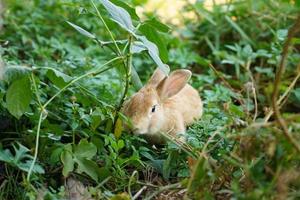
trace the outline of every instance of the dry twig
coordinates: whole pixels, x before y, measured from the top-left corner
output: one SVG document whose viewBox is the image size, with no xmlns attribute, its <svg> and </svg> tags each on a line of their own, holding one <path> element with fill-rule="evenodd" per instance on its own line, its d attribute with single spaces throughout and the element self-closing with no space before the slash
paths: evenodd
<svg viewBox="0 0 300 200">
<path fill-rule="evenodd" d="M 297 142 L 292 136 L 289 132 L 287 125 L 285 121 L 282 117 L 280 111 L 280 109 L 277 103 L 277 101 L 279 93 L 279 88 L 282 75 L 283 75 L 289 50 L 293 36 L 299 31 L 300 27 L 300 15 L 299 15 L 296 20 L 295 24 L 290 28 L 288 32 L 288 36 L 284 44 L 283 48 L 282 55 L 277 73 L 275 78 L 274 87 L 272 98 L 272 105 L 275 115 L 277 121 L 280 125 L 286 138 L 291 142 L 298 152 L 300 152 L 300 146 Z"/>
<path fill-rule="evenodd" d="M 222 81 L 226 86 L 234 92 L 238 93 L 239 95 L 240 93 L 240 92 L 235 90 L 227 81 L 222 75 L 213 65 L 209 63 L 208 66 L 209 64 L 209 66 Z M 238 101 L 240 105 L 244 105 L 244 103 L 242 99 L 238 98 L 237 97 L 237 101 Z"/>
<path fill-rule="evenodd" d="M 297 68 L 298 70 L 297 69 L 297 74 L 296 76 L 288 87 L 285 91 L 280 97 L 277 101 L 278 107 L 280 108 L 285 104 L 283 103 L 287 101 L 286 100 L 292 89 L 293 89 L 297 82 L 300 77 L 300 63 L 299 63 Z M 274 113 L 273 109 L 271 109 L 266 115 L 264 119 L 264 122 L 268 122 L 270 118 Z"/>
</svg>

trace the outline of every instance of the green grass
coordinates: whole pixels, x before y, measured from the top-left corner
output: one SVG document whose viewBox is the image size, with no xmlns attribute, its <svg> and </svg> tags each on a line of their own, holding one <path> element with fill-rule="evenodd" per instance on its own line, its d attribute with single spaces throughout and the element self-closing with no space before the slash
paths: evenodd
<svg viewBox="0 0 300 200">
<path fill-rule="evenodd" d="M 110 1 L 126 10 L 128 16 L 121 10 L 122 19 L 132 19 L 133 26 L 139 27 L 135 34 L 131 32 L 130 27 L 115 19 L 99 1 L 77 1 L 60 0 L 34 1 L 6 0 L 3 18 L 4 24 L 0 36 L 0 55 L 6 66 L 4 77 L 0 84 L 0 199 L 36 199 L 39 194 L 45 199 L 61 199 L 68 193 L 64 183 L 67 177 L 74 177 L 85 185 L 90 195 L 96 199 L 153 199 L 165 196 L 181 199 L 298 199 L 300 195 L 299 153 L 285 135 L 275 116 L 269 114 L 271 108 L 274 83 L 288 31 L 296 21 L 299 10 L 299 1 L 251 0 L 235 0 L 223 5 L 215 5 L 211 11 L 206 9 L 201 2 L 185 6 L 181 12 L 196 12 L 197 20 L 186 20 L 183 27 L 162 24 L 154 13 L 148 13 L 144 22 L 136 15 L 134 7 L 138 5 L 143 6 L 143 1 Z M 166 70 L 159 62 L 167 63 L 171 69 L 184 68 L 190 69 L 193 73 L 190 83 L 198 90 L 204 103 L 204 116 L 187 130 L 187 143 L 181 146 L 171 141 L 164 145 L 154 147 L 143 139 L 121 130 L 120 121 L 126 122 L 126 118 L 119 113 L 122 102 L 139 88 L 141 80 L 144 84 L 157 65 Z M 299 31 L 293 37 L 279 91 L 283 98 L 280 103 L 281 113 L 294 140 L 299 141 L 300 121 L 299 108 L 300 98 L 299 79 Z M 136 45 L 136 41 L 143 42 L 142 35 L 159 47 L 159 57 L 154 58 L 145 51 L 135 53 L 130 46 Z M 149 51 L 154 50 L 144 42 L 143 47 Z"/>
</svg>

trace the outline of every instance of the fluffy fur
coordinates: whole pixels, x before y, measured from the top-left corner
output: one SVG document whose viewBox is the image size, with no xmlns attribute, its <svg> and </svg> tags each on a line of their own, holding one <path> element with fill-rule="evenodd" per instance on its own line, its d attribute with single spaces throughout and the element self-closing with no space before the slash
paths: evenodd
<svg viewBox="0 0 300 200">
<path fill-rule="evenodd" d="M 143 135 L 153 143 L 162 143 L 164 140 L 160 133 L 163 132 L 168 133 L 175 137 L 179 133 L 185 133 L 186 127 L 194 122 L 195 120 L 200 118 L 202 114 L 202 102 L 198 93 L 194 88 L 187 83 L 191 76 L 191 72 L 188 70 L 177 70 L 172 72 L 169 77 L 166 77 L 161 70 L 157 69 L 152 76 L 146 85 L 130 98 L 123 106 L 123 112 L 127 117 L 131 119 L 132 124 L 131 128 L 134 134 Z"/>
</svg>

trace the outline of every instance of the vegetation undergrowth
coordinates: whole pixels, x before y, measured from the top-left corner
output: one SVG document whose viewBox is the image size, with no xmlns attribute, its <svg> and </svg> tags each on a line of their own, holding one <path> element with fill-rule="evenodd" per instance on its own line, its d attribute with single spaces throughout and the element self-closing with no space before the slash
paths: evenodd
<svg viewBox="0 0 300 200">
<path fill-rule="evenodd" d="M 39 1 L 4 0 L 0 10 L 0 61 L 0 199 L 63 199 L 69 194 L 68 181 L 71 177 L 83 184 L 89 198 L 100 199 L 300 199 L 300 154 L 299 150 L 300 140 L 300 89 L 299 85 L 300 71 L 300 19 L 299 14 L 300 2 L 296 0 L 235 0 L 220 4 L 215 4 L 210 8 L 206 7 L 203 1 L 187 2 L 180 13 L 193 13 L 194 18 L 184 18 L 181 27 L 161 22 L 156 13 L 143 13 L 143 17 L 137 15 L 135 8 L 145 6 L 146 0 L 97 0 L 85 1 L 55 0 Z M 204 103 L 204 116 L 188 128 L 186 144 L 169 138 L 166 145 L 153 146 L 144 139 L 122 130 L 122 123 L 128 123 L 128 119 L 120 112 L 123 102 L 144 84 L 157 66 L 167 74 L 171 70 L 182 68 L 190 69 L 193 73 L 190 83 L 197 89 Z"/>
</svg>

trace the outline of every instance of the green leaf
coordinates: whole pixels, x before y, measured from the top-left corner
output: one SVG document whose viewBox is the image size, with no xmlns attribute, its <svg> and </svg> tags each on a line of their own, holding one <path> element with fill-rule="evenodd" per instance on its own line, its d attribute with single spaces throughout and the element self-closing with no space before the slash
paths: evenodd
<svg viewBox="0 0 300 200">
<path fill-rule="evenodd" d="M 157 32 L 157 31 L 153 25 L 150 24 L 152 23 L 144 23 L 139 27 L 139 31 L 145 35 L 147 39 L 154 43 L 155 43 L 159 50 L 159 54 L 161 59 L 165 62 L 169 61 L 168 60 L 168 52 L 165 41 L 166 40 L 162 39 L 163 36 Z"/>
<path fill-rule="evenodd" d="M 229 16 L 225 16 L 226 21 L 230 24 L 233 28 L 234 29 L 240 34 L 242 38 L 249 42 L 249 43 L 254 44 L 252 40 L 250 38 L 238 24 L 232 20 Z"/>
<path fill-rule="evenodd" d="M 147 49 L 144 44 L 145 43 L 143 43 L 139 41 L 134 41 L 131 46 L 130 53 L 135 54 L 135 53 L 139 53 L 145 50 L 147 50 Z"/>
<path fill-rule="evenodd" d="M 73 171 L 74 169 L 74 162 L 72 154 L 72 148 L 71 144 L 67 144 L 69 145 L 66 145 L 64 150 L 61 155 L 61 160 L 63 164 L 63 172 L 62 170 L 64 177 L 67 177 L 69 173 Z"/>
<path fill-rule="evenodd" d="M 168 158 L 164 161 L 163 166 L 163 176 L 165 179 L 169 179 L 171 170 L 171 163 L 173 159 L 174 155 L 174 151 L 172 151 L 168 156 Z"/>
<path fill-rule="evenodd" d="M 131 79 L 134 87 L 137 91 L 141 89 L 143 86 L 143 85 L 140 79 L 138 74 L 135 69 L 133 65 L 131 67 Z"/>
<path fill-rule="evenodd" d="M 4 149 L 6 150 L 0 150 L 0 161 L 7 162 L 11 162 L 13 159 L 13 157 L 11 153 L 8 149 Z"/>
<path fill-rule="evenodd" d="M 28 161 L 24 162 L 18 164 L 18 168 L 24 171 L 28 172 L 30 168 L 30 167 L 32 164 L 33 160 L 26 160 Z M 43 174 L 45 173 L 44 169 L 39 165 L 35 163 L 35 164 L 32 170 L 34 173 Z"/>
<path fill-rule="evenodd" d="M 87 174 L 97 182 L 98 182 L 98 174 L 100 173 L 98 165 L 94 162 L 85 158 L 84 158 L 81 157 L 76 159 L 76 163 L 78 164 L 78 170 L 81 172 L 85 172 Z"/>
<path fill-rule="evenodd" d="M 18 119 L 29 109 L 29 105 L 32 98 L 32 92 L 29 78 L 26 76 L 21 79 L 14 81 L 11 85 L 7 91 L 6 98 L 7 108 L 8 110 L 12 115 Z"/>
<path fill-rule="evenodd" d="M 277 29 L 276 36 L 279 41 L 284 41 L 288 34 L 288 30 L 286 29 L 279 29 L 278 31 Z"/>
<path fill-rule="evenodd" d="M 76 30 L 83 35 L 92 39 L 96 39 L 96 37 L 92 34 L 84 29 L 68 21 L 66 22 L 70 25 Z"/>
<path fill-rule="evenodd" d="M 149 25 L 154 28 L 158 31 L 166 33 L 170 31 L 171 28 L 168 26 L 162 23 L 155 18 L 152 18 L 152 19 L 144 21 L 143 24 L 145 24 Z"/>
<path fill-rule="evenodd" d="M 147 49 L 150 56 L 160 69 L 161 69 L 167 76 L 170 70 L 168 66 L 169 65 L 164 64 L 160 58 L 159 55 L 159 51 L 157 47 L 154 43 L 150 41 L 144 36 L 137 36 L 137 37 L 144 45 Z"/>
<path fill-rule="evenodd" d="M 29 152 L 29 149 L 21 144 L 19 143 L 16 144 L 18 145 L 13 145 L 13 148 L 15 152 L 14 161 L 16 163 L 20 162 L 22 159 L 27 158 L 31 158 L 31 155 L 28 154 L 27 156 L 26 153 Z"/>
<path fill-rule="evenodd" d="M 300 38 L 293 37 L 292 40 L 292 44 L 295 45 L 299 45 L 300 43 Z"/>
<path fill-rule="evenodd" d="M 28 153 L 29 151 L 29 149 L 21 144 L 19 143 L 16 144 L 18 145 L 13 145 L 13 148 L 15 152 L 15 155 L 12 154 L 9 149 L 1 150 L 0 148 L 0 161 L 6 162 L 6 163 L 23 171 L 28 172 L 33 161 L 33 157 Z M 33 168 L 33 172 L 36 173 L 42 174 L 44 173 L 44 169 L 39 165 L 36 163 L 35 163 Z"/>
<path fill-rule="evenodd" d="M 111 0 L 112 3 L 125 9 L 130 15 L 132 19 L 139 21 L 139 18 L 137 14 L 136 15 L 136 11 L 135 8 L 134 8 L 130 6 L 126 3 L 122 1 L 118 0 Z"/>
<path fill-rule="evenodd" d="M 295 4 L 297 8 L 300 8 L 300 0 L 295 0 Z"/>
<path fill-rule="evenodd" d="M 100 0 L 100 1 L 105 8 L 109 13 L 111 17 L 111 19 L 117 23 L 123 28 L 129 32 L 132 33 L 134 33 L 135 28 L 134 27 L 130 16 L 128 12 L 123 8 L 115 5 L 108 0 Z"/>
<path fill-rule="evenodd" d="M 208 13 L 207 9 L 203 8 L 203 3 L 201 2 L 197 2 L 195 6 L 197 13 L 204 18 L 213 25 L 216 26 L 217 24 L 214 20 L 212 16 L 213 16 L 209 11 Z"/>
<path fill-rule="evenodd" d="M 243 110 L 240 106 L 237 106 L 231 103 L 229 105 L 229 109 L 231 113 L 237 115 L 238 117 L 242 118 L 246 115 L 245 114 Z"/>
<path fill-rule="evenodd" d="M 298 107 L 300 107 L 300 87 L 297 87 L 299 88 L 294 88 L 296 89 L 292 90 L 291 95 L 289 99 Z"/>
<path fill-rule="evenodd" d="M 91 117 L 91 126 L 93 130 L 97 130 L 95 129 L 100 125 L 101 121 L 105 119 L 105 118 L 104 114 L 103 114 L 101 109 L 98 106 L 92 114 Z"/>
<path fill-rule="evenodd" d="M 79 144 L 75 147 L 74 152 L 74 156 L 77 158 L 85 158 L 90 159 L 94 156 L 95 156 L 97 152 L 97 148 L 93 143 L 89 143 L 86 139 L 82 139 Z"/>
<path fill-rule="evenodd" d="M 3 75 L 4 80 L 8 81 L 9 82 L 14 80 L 19 79 L 29 74 L 32 70 L 32 69 L 26 66 L 18 65 L 8 65 L 4 67 L 4 77 Z"/>
<path fill-rule="evenodd" d="M 98 176 L 98 180 L 101 181 L 102 181 L 108 177 L 109 177 L 111 173 L 110 172 L 107 168 L 103 167 L 99 168 L 98 168 L 97 172 Z"/>
<path fill-rule="evenodd" d="M 266 74 L 269 78 L 273 78 L 275 75 L 272 68 L 262 67 L 256 66 L 255 69 L 255 71 L 262 74 Z"/>
<path fill-rule="evenodd" d="M 121 136 L 123 130 L 123 126 L 122 121 L 120 117 L 117 118 L 119 119 L 117 119 L 114 131 L 114 134 L 117 139 Z"/>
<path fill-rule="evenodd" d="M 63 88 L 66 84 L 72 80 L 73 79 L 69 76 L 55 69 L 51 68 L 47 68 L 48 70 L 46 74 L 47 76 L 53 84 L 60 88 Z"/>
<path fill-rule="evenodd" d="M 62 154 L 63 149 L 60 145 L 60 147 L 57 147 L 51 151 L 50 159 L 48 160 L 53 164 L 57 164 L 55 163 L 59 162 L 60 158 L 61 153 Z"/>
<path fill-rule="evenodd" d="M 147 49 L 151 57 L 161 70 L 167 75 L 169 72 L 169 67 L 162 62 L 159 56 L 159 51 L 157 47 L 154 43 L 149 41 L 145 36 L 139 36 L 134 33 L 135 29 L 135 27 L 133 26 L 131 18 L 128 12 L 123 8 L 115 5 L 108 0 L 100 0 L 103 5 L 105 8 L 109 13 L 113 21 L 114 21 L 120 25 L 120 26 L 126 30 L 131 33 L 142 42 Z"/>
<path fill-rule="evenodd" d="M 118 149 L 121 150 L 125 145 L 124 140 L 119 140 L 118 143 Z"/>
</svg>

